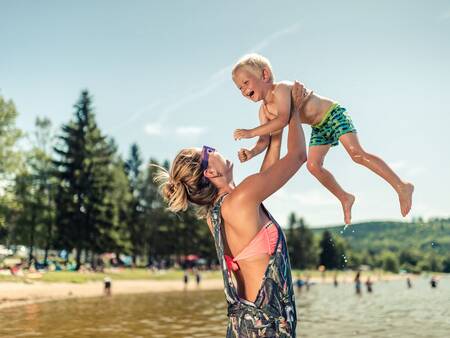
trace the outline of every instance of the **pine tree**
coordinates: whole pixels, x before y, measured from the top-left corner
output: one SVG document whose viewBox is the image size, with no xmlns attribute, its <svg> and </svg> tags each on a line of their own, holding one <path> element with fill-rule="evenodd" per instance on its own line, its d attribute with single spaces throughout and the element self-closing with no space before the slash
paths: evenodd
<svg viewBox="0 0 450 338">
<path fill-rule="evenodd" d="M 54 162 L 58 172 L 59 183 L 57 195 L 57 219 L 59 246 L 70 250 L 76 248 L 76 270 L 80 267 L 82 249 L 86 254 L 100 252 L 115 246 L 111 233 L 113 226 L 113 207 L 111 199 L 106 198 L 113 190 L 113 156 L 116 150 L 114 143 L 101 133 L 96 123 L 90 94 L 86 90 L 81 93 L 79 101 L 75 105 L 75 116 L 73 120 L 62 127 L 62 134 L 59 138 L 61 143 L 54 149 L 60 158 Z"/>
<path fill-rule="evenodd" d="M 144 212 L 146 241 L 146 251 L 148 259 L 148 263 L 151 264 L 156 260 L 175 254 L 179 254 L 180 249 L 179 244 L 180 238 L 178 237 L 179 225 L 180 217 L 165 210 L 166 206 L 159 193 L 157 184 L 154 181 L 154 176 L 159 169 L 153 165 L 160 165 L 155 159 L 150 159 L 141 193 Z M 166 161 L 162 166 L 169 169 L 169 163 Z"/>
<path fill-rule="evenodd" d="M 296 252 L 297 256 L 298 268 L 303 269 L 315 267 L 316 263 L 316 252 L 314 244 L 314 236 L 312 232 L 306 225 L 302 217 L 297 222 L 298 226 L 297 230 L 298 246 Z"/>
<path fill-rule="evenodd" d="M 335 269 L 339 268 L 340 259 L 339 254 L 331 234 L 328 230 L 323 232 L 322 238 L 320 242 L 321 253 L 320 254 L 320 264 L 325 266 L 328 269 Z"/>
<path fill-rule="evenodd" d="M 142 198 L 143 180 L 143 176 L 141 168 L 143 162 L 140 153 L 138 146 L 134 143 L 131 147 L 129 156 L 124 165 L 125 172 L 128 178 L 129 186 L 130 199 L 127 204 L 128 206 L 126 214 L 131 243 L 131 250 L 133 265 L 136 265 L 138 256 L 143 254 L 146 236 L 145 235 L 145 222 L 143 216 L 143 203 Z"/>
<path fill-rule="evenodd" d="M 296 215 L 294 212 L 291 212 L 288 217 L 288 225 L 287 240 L 289 256 L 291 265 L 295 268 L 298 268 L 298 265 L 296 253 L 298 250 L 297 246 L 298 244 L 298 239 L 296 235 L 295 227 L 297 222 Z"/>
</svg>

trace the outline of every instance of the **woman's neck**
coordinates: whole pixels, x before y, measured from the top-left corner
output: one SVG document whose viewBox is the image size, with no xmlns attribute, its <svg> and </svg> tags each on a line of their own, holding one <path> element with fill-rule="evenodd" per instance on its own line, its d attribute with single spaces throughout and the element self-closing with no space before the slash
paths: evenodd
<svg viewBox="0 0 450 338">
<path fill-rule="evenodd" d="M 218 188 L 218 195 L 217 199 L 221 197 L 223 195 L 231 193 L 235 188 L 235 186 L 234 182 L 231 182 Z"/>
</svg>

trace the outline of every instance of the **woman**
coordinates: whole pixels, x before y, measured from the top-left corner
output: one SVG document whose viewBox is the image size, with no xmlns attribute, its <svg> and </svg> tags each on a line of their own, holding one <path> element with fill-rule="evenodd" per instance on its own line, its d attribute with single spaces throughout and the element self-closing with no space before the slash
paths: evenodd
<svg viewBox="0 0 450 338">
<path fill-rule="evenodd" d="M 187 209 L 189 202 L 197 206 L 201 215 L 206 219 L 214 238 L 218 257 L 222 270 L 229 317 L 227 337 L 295 337 L 296 321 L 296 311 L 287 246 L 283 232 L 262 203 L 267 198 L 283 186 L 299 169 L 306 160 L 306 151 L 303 131 L 299 119 L 299 113 L 294 113 L 289 124 L 287 154 L 280 160 L 281 132 L 271 136 L 271 141 L 259 173 L 249 176 L 236 186 L 233 180 L 233 164 L 212 148 L 207 146 L 202 149 L 190 148 L 181 150 L 173 161 L 170 173 L 161 168 L 156 180 L 161 182 L 161 191 L 169 206 L 169 210 L 175 212 Z M 293 89 L 295 108 L 290 110 L 297 112 L 304 101 L 304 87 L 296 83 Z"/>
</svg>

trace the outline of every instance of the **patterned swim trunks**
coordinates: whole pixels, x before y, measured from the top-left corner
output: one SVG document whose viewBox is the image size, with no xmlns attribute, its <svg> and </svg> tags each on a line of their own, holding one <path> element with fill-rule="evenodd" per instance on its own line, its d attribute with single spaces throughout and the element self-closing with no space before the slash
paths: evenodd
<svg viewBox="0 0 450 338">
<path fill-rule="evenodd" d="M 334 103 L 329 109 L 320 123 L 312 126 L 312 131 L 309 146 L 326 145 L 331 144 L 331 146 L 336 146 L 339 142 L 339 137 L 347 133 L 356 132 L 356 130 L 345 108 L 336 103 Z"/>
</svg>

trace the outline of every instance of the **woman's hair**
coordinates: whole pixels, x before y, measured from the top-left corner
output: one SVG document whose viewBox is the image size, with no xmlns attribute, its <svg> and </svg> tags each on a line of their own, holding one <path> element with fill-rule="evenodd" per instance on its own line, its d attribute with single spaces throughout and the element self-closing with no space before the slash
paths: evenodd
<svg viewBox="0 0 450 338">
<path fill-rule="evenodd" d="M 248 54 L 239 59 L 237 63 L 234 66 L 232 70 L 232 75 L 233 79 L 238 70 L 242 68 L 246 68 L 256 75 L 259 76 L 262 72 L 264 68 L 268 69 L 270 73 L 270 79 L 273 83 L 274 79 L 273 71 L 270 63 L 268 59 L 259 54 L 253 53 L 252 54 Z"/>
<path fill-rule="evenodd" d="M 155 182 L 159 184 L 160 188 L 160 192 L 164 199 L 168 204 L 168 210 L 175 212 L 184 211 L 189 207 L 189 202 L 197 206 L 197 215 L 201 218 L 205 218 L 213 204 L 219 190 L 207 179 L 202 181 L 203 175 L 201 168 L 201 154 L 196 148 L 188 148 L 180 151 L 175 158 L 169 170 L 160 167 L 154 178 Z"/>
</svg>

